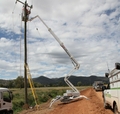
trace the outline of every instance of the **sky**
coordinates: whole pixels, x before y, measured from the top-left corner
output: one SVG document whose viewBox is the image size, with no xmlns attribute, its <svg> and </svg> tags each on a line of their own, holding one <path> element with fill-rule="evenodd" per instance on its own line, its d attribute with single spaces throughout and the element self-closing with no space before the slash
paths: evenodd
<svg viewBox="0 0 120 114">
<path fill-rule="evenodd" d="M 110 71 L 115 68 L 115 63 L 120 61 L 120 0 L 58 0 L 27 0 L 29 6 L 33 5 L 29 19 L 38 15 L 39 15 L 49 28 L 53 29 L 52 30 L 64 45 L 69 52 L 80 65 L 80 68 L 70 75 L 83 76 L 88 76 L 92 75 L 103 76 L 110 68 Z M 27 63 L 28 63 L 32 78 L 41 76 L 45 76 L 49 78 L 57 78 L 66 76 L 71 70 L 75 68 L 72 63 L 69 57 L 56 40 L 49 32 L 38 17 L 33 20 L 27 22 Z M 21 17 L 23 6 L 20 2 L 15 3 L 17 0 L 0 0 L 0 62 L 0 79 L 4 79 L 8 80 L 17 78 L 19 76 L 24 76 L 24 23 L 21 19 Z M 25 0 L 21 0 L 24 4 Z"/>
</svg>

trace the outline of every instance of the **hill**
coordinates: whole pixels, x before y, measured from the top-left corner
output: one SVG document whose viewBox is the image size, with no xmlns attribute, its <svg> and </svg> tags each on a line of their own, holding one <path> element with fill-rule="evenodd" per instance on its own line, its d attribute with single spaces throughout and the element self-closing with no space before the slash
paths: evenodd
<svg viewBox="0 0 120 114">
<path fill-rule="evenodd" d="M 84 86 L 88 85 L 92 85 L 94 82 L 95 81 L 103 81 L 104 83 L 108 83 L 108 81 L 109 83 L 108 78 L 104 77 L 92 76 L 87 77 L 81 76 L 72 76 L 69 78 L 70 82 L 71 82 L 75 85 L 78 85 L 78 83 L 83 86 L 86 85 Z M 43 76 L 39 76 L 41 77 L 33 78 L 34 83 L 35 82 L 37 82 L 43 84 L 41 85 L 52 86 L 65 86 L 66 84 L 64 81 L 64 77 L 58 78 L 53 78 L 51 79 Z"/>
<path fill-rule="evenodd" d="M 86 76 L 88 77 L 84 76 L 71 76 L 69 79 L 70 83 L 71 81 L 73 85 L 78 86 L 76 85 L 87 86 L 91 85 L 95 82 L 93 81 L 104 81 L 102 82 L 107 83 L 109 82 L 108 78 L 104 77 L 96 76 Z M 42 86 L 48 86 L 52 87 L 53 86 L 66 86 L 66 84 L 64 80 L 64 77 L 56 78 L 49 78 L 44 76 L 40 76 L 36 78 L 33 78 L 33 82 L 41 83 L 39 84 Z M 17 86 L 17 85 L 14 84 L 16 83 L 15 80 L 6 80 L 0 79 L 0 87 L 5 87 L 10 88 L 8 87 L 13 87 L 13 88 Z M 24 81 L 24 79 L 21 80 Z"/>
</svg>

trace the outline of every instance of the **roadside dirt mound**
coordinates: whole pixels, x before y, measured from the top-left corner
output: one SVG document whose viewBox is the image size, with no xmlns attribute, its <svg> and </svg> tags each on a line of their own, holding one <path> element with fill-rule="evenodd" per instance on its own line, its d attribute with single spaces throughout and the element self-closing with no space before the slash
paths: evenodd
<svg viewBox="0 0 120 114">
<path fill-rule="evenodd" d="M 74 102 L 67 104 L 63 104 L 59 102 L 59 103 L 56 102 L 51 109 L 48 109 L 49 105 L 48 103 L 41 106 L 41 110 L 37 111 L 29 110 L 24 111 L 21 113 L 19 114 L 113 114 L 113 112 L 109 109 L 104 109 L 102 96 L 102 92 L 96 92 L 93 88 L 90 88 L 86 89 L 82 91 L 81 90 L 81 94 L 87 96 L 89 99 L 90 100 L 84 99 Z"/>
</svg>

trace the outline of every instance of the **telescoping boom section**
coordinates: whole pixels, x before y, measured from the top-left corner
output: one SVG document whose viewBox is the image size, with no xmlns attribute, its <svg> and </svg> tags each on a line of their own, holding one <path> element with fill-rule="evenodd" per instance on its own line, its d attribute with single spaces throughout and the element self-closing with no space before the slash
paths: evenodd
<svg viewBox="0 0 120 114">
<path fill-rule="evenodd" d="M 38 15 L 34 17 L 29 20 L 31 21 L 36 18 L 39 18 L 40 20 L 46 27 L 51 34 L 56 40 L 64 50 L 67 54 L 71 60 L 73 65 L 74 65 L 74 68 L 65 76 L 64 80 L 66 83 L 72 90 L 66 90 L 66 93 L 63 94 L 63 96 L 57 96 L 56 98 L 52 99 L 49 107 L 51 107 L 54 102 L 58 100 L 59 100 L 64 103 L 68 103 L 73 101 L 78 100 L 82 98 L 86 98 L 87 100 L 87 97 L 82 95 L 80 95 L 80 93 L 76 87 L 68 80 L 71 75 L 74 71 L 79 69 L 80 65 L 69 52 L 67 49 L 57 36 L 52 30 L 52 29 L 47 26 L 45 22 L 41 19 L 39 15 Z"/>
</svg>

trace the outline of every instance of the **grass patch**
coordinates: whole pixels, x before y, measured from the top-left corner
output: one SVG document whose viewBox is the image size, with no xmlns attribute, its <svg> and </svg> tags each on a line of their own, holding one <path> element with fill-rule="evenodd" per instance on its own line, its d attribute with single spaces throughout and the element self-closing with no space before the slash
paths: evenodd
<svg viewBox="0 0 120 114">
<path fill-rule="evenodd" d="M 63 95 L 67 89 L 71 89 L 68 87 L 43 87 L 41 88 L 36 88 L 36 92 L 38 97 L 38 100 L 40 104 L 43 103 L 44 103 L 51 99 L 56 97 L 58 95 Z M 25 94 L 24 89 L 12 89 L 10 90 L 14 93 L 13 94 L 14 97 L 12 103 L 13 101 L 13 108 L 14 114 L 19 114 L 17 113 L 23 110 L 23 108 L 22 108 L 24 104 L 24 101 L 25 97 L 24 99 Z M 33 107 L 34 105 L 35 107 L 35 102 L 33 96 L 31 92 L 31 90 L 32 89 L 28 88 L 28 104 Z M 81 90 L 86 88 L 89 86 L 81 86 L 76 88 L 79 90 Z"/>
</svg>

